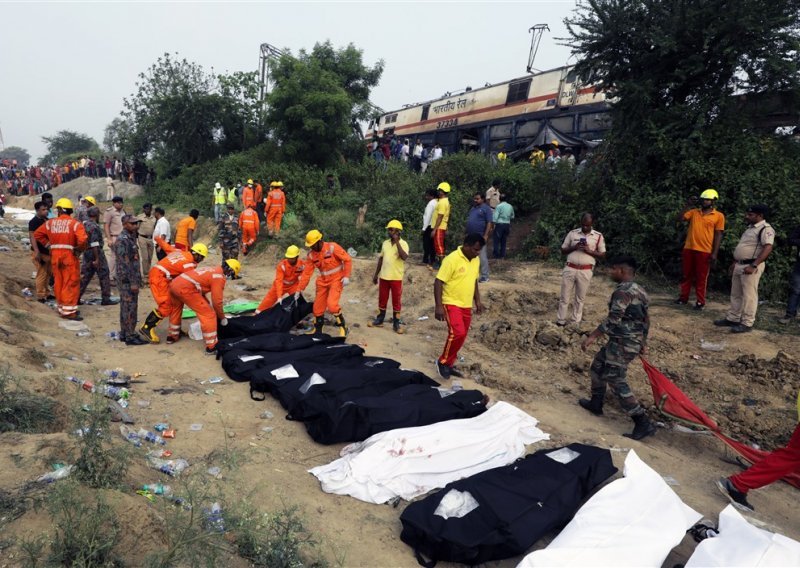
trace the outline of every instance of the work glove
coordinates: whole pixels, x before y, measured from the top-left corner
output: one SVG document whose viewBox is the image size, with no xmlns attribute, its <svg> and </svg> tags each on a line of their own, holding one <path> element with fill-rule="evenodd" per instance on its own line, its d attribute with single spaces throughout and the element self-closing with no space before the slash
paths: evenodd
<svg viewBox="0 0 800 568">
<path fill-rule="evenodd" d="M 256 309 L 254 313 L 256 315 L 260 314 L 261 312 L 261 310 L 257 309 Z"/>
<path fill-rule="evenodd" d="M 350 278 L 348 277 L 344 277 L 342 280 L 342 285 L 345 286 L 349 285 L 350 282 Z"/>
<path fill-rule="evenodd" d="M 220 325 L 223 326 L 227 326 L 228 324 L 228 319 L 226 318 L 222 318 L 220 321 Z"/>
</svg>

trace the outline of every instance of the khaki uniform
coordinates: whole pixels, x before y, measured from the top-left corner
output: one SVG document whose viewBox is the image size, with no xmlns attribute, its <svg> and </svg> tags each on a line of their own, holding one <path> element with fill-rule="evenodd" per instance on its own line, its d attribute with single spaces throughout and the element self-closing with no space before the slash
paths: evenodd
<svg viewBox="0 0 800 568">
<path fill-rule="evenodd" d="M 758 303 L 758 287 L 761 276 L 765 269 L 765 262 L 760 263 L 752 274 L 747 274 L 743 271 L 759 256 L 765 246 L 774 244 L 775 230 L 766 221 L 762 221 L 747 228 L 742 235 L 733 253 L 735 264 L 732 277 L 730 304 L 726 319 L 751 328 L 755 321 Z"/>
<path fill-rule="evenodd" d="M 581 322 L 583 309 L 596 262 L 595 258 L 580 250 L 576 250 L 567 255 L 567 262 L 562 272 L 561 292 L 558 309 L 557 318 L 558 325 L 566 325 L 569 314 L 569 306 L 572 302 L 572 310 L 570 321 L 577 324 Z M 586 239 L 587 249 L 601 253 L 606 253 L 605 242 L 602 233 L 592 229 L 589 234 L 583 233 L 580 227 L 567 233 L 561 248 L 567 248 L 578 244 L 582 238 Z"/>
<path fill-rule="evenodd" d="M 156 218 L 152 214 L 148 216 L 141 212 L 136 218 L 142 221 L 139 225 L 138 238 L 138 244 L 141 267 L 141 272 L 144 280 L 143 284 L 147 286 L 148 280 L 148 274 L 152 264 L 155 246 L 153 238 L 156 222 Z"/>
<path fill-rule="evenodd" d="M 116 280 L 116 253 L 113 245 L 123 230 L 122 217 L 126 213 L 122 209 L 118 211 L 112 205 L 104 211 L 103 220 L 103 224 L 108 226 L 108 232 L 110 236 L 107 243 L 110 253 L 107 258 L 109 269 L 111 275 L 112 283 Z"/>
</svg>

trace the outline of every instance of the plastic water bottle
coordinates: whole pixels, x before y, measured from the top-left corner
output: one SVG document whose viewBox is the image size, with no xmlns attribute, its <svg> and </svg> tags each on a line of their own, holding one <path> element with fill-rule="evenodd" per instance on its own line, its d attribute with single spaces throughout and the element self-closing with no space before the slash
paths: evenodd
<svg viewBox="0 0 800 568">
<path fill-rule="evenodd" d="M 110 331 L 105 334 L 108 339 L 111 340 L 119 340 L 119 333 L 116 331 Z"/>
<path fill-rule="evenodd" d="M 69 465 L 60 468 L 56 470 L 43 475 L 36 479 L 40 482 L 50 483 L 58 480 L 63 479 L 69 476 L 74 466 L 73 465 Z"/>
<path fill-rule="evenodd" d="M 156 495 L 172 496 L 172 490 L 170 486 L 159 483 L 154 484 L 147 484 L 143 485 L 142 489 Z"/>
<path fill-rule="evenodd" d="M 129 390 L 123 387 L 119 387 L 108 385 L 103 385 L 103 393 L 106 397 L 111 398 L 117 400 L 122 399 L 127 400 L 130 395 Z"/>
<path fill-rule="evenodd" d="M 141 439 L 154 444 L 166 445 L 165 440 L 159 435 L 142 428 L 137 433 L 138 437 Z"/>
<path fill-rule="evenodd" d="M 27 287 L 22 290 L 22 295 L 27 298 L 32 298 L 33 296 L 33 294 L 31 290 Z"/>
<path fill-rule="evenodd" d="M 90 381 L 83 380 L 73 376 L 69 376 L 65 379 L 76 384 L 81 388 L 89 392 L 94 392 L 95 388 L 92 382 Z"/>
<path fill-rule="evenodd" d="M 127 426 L 123 424 L 124 425 L 120 425 L 120 432 L 122 437 L 137 447 L 141 447 L 141 440 L 138 434 Z"/>
<path fill-rule="evenodd" d="M 115 379 L 121 376 L 124 371 L 120 368 L 116 368 L 114 369 L 107 369 L 103 371 L 104 376 L 111 379 Z M 118 332 L 110 332 L 109 333 L 115 334 Z"/>
<path fill-rule="evenodd" d="M 211 506 L 210 510 L 204 510 L 206 528 L 211 532 L 224 533 L 225 529 L 224 520 L 221 507 L 219 503 L 215 502 Z"/>
<path fill-rule="evenodd" d="M 188 467 L 188 463 L 185 459 L 169 460 L 165 460 L 158 458 L 148 458 L 148 463 L 151 467 L 171 476 L 177 476 Z"/>
</svg>

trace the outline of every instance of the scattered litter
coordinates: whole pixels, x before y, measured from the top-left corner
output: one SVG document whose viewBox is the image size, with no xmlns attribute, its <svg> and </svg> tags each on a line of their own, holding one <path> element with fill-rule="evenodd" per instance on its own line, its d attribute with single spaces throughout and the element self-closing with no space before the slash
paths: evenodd
<svg viewBox="0 0 800 568">
<path fill-rule="evenodd" d="M 690 357 L 695 360 L 700 360 L 701 358 L 701 356 L 696 354 L 692 354 Z"/>
<path fill-rule="evenodd" d="M 465 357 L 461 355 L 458 355 L 458 358 L 459 362 L 463 362 L 465 361 Z"/>
<path fill-rule="evenodd" d="M 221 377 L 217 376 L 209 379 L 200 381 L 200 384 L 207 384 L 205 383 L 214 384 L 218 384 L 222 383 L 224 379 Z"/>
<path fill-rule="evenodd" d="M 149 457 L 148 462 L 149 466 L 171 476 L 177 476 L 188 467 L 188 463 L 185 459 L 169 460 L 164 460 L 159 458 Z"/>
<path fill-rule="evenodd" d="M 188 332 L 188 336 L 193 340 L 199 341 L 203 339 L 201 326 L 199 320 L 190 324 Z"/>
<path fill-rule="evenodd" d="M 210 510 L 204 510 L 205 518 L 205 527 L 209 532 L 224 533 L 225 531 L 225 527 L 223 514 L 220 504 L 215 502 L 212 505 Z"/>
<path fill-rule="evenodd" d="M 156 423 L 154 426 L 154 430 L 158 432 L 164 432 L 164 431 L 169 429 L 169 425 L 166 423 L 161 422 L 163 423 Z"/>
<path fill-rule="evenodd" d="M 150 493 L 154 495 L 161 495 L 168 496 L 172 495 L 172 488 L 168 485 L 164 485 L 160 483 L 153 484 L 144 484 L 141 491 Z"/>
<path fill-rule="evenodd" d="M 91 336 L 91 332 L 87 331 L 79 331 L 81 332 L 77 332 L 76 335 L 78 337 L 86 337 Z"/>
<path fill-rule="evenodd" d="M 674 477 L 670 476 L 662 476 L 662 478 L 668 485 L 673 486 L 680 486 L 680 484 Z"/>
<path fill-rule="evenodd" d="M 148 451 L 146 455 L 148 459 L 149 458 L 167 458 L 172 456 L 172 451 L 164 448 L 158 448 Z"/>
<path fill-rule="evenodd" d="M 270 426 L 266 426 L 262 428 L 261 427 L 261 431 L 267 433 L 269 433 L 273 431 L 274 429 L 274 427 Z"/>
<path fill-rule="evenodd" d="M 33 296 L 33 294 L 29 287 L 25 287 L 27 288 L 22 289 L 21 293 L 24 297 L 28 298 L 32 298 Z"/>
<path fill-rule="evenodd" d="M 45 369 L 50 370 L 51 370 L 55 367 L 54 366 L 51 362 L 45 362 L 43 365 Z"/>
<path fill-rule="evenodd" d="M 221 472 L 220 468 L 216 466 L 215 466 L 208 468 L 207 473 L 212 476 L 215 477 L 219 477 Z"/>
<path fill-rule="evenodd" d="M 63 320 L 59 322 L 59 327 L 60 327 L 69 331 L 81 332 L 82 331 L 89 331 L 88 326 L 84 323 L 79 321 Z"/>
<path fill-rule="evenodd" d="M 48 473 L 41 476 L 37 479 L 38 482 L 49 483 L 68 477 L 74 467 L 73 465 L 69 465 L 58 468 L 54 471 Z"/>
<path fill-rule="evenodd" d="M 711 432 L 708 430 L 695 430 L 691 428 L 684 426 L 680 424 L 674 424 L 671 429 L 676 432 L 689 434 L 702 435 L 711 435 Z"/>
<path fill-rule="evenodd" d="M 361 303 L 359 299 L 348 299 L 348 303 L 353 304 L 357 304 Z"/>
<path fill-rule="evenodd" d="M 354 258 L 357 257 L 358 253 L 357 250 L 352 247 L 349 247 L 347 251 L 347 252 L 350 256 Z"/>
<path fill-rule="evenodd" d="M 203 423 L 194 423 L 189 426 L 189 430 L 192 431 L 201 431 L 203 427 Z"/>
<path fill-rule="evenodd" d="M 10 252 L 11 250 L 9 247 L 5 246 L 0 246 L 0 252 Z"/>
<path fill-rule="evenodd" d="M 44 341 L 42 344 L 43 347 L 48 348 L 53 347 L 56 345 L 52 342 L 48 341 Z"/>
<path fill-rule="evenodd" d="M 137 400 L 137 406 L 141 408 L 149 408 L 150 404 L 151 404 L 149 400 Z"/>
<path fill-rule="evenodd" d="M 270 411 L 266 410 L 268 411 L 264 411 L 260 416 L 260 418 L 265 419 L 270 419 L 274 417 L 274 414 Z"/>
<path fill-rule="evenodd" d="M 700 343 L 700 348 L 707 351 L 712 351 L 716 352 L 723 351 L 726 346 L 726 342 L 722 342 L 718 343 L 709 342 L 701 338 Z"/>
<path fill-rule="evenodd" d="M 453 391 L 459 391 L 463 390 L 463 385 L 461 381 L 459 380 L 455 380 L 451 382 L 451 387 Z"/>
<path fill-rule="evenodd" d="M 120 339 L 120 335 L 118 331 L 110 331 L 105 334 L 106 337 L 110 340 L 118 340 Z"/>
<path fill-rule="evenodd" d="M 119 429 L 120 433 L 123 438 L 137 447 L 141 447 L 141 440 L 136 432 L 127 426 L 123 424 Z"/>
<path fill-rule="evenodd" d="M 170 429 L 163 431 L 162 436 L 164 438 L 174 439 L 175 437 L 175 430 L 173 429 Z"/>
<path fill-rule="evenodd" d="M 429 320 L 429 316 L 421 316 L 416 319 L 419 321 L 425 321 Z"/>
<path fill-rule="evenodd" d="M 210 388 L 204 391 L 206 395 L 213 395 L 215 394 L 215 390 Z"/>
</svg>

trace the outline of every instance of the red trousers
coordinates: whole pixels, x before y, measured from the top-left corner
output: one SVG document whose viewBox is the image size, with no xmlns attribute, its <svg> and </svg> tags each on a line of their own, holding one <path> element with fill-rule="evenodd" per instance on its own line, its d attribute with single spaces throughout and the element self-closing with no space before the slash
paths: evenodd
<svg viewBox="0 0 800 568">
<path fill-rule="evenodd" d="M 706 295 L 707 281 L 711 264 L 711 253 L 703 252 L 684 248 L 682 252 L 682 269 L 683 275 L 680 287 L 680 300 L 687 302 L 693 285 L 695 287 L 697 304 L 705 305 L 706 301 Z"/>
<path fill-rule="evenodd" d="M 402 280 L 389 280 L 379 279 L 379 299 L 378 304 L 379 310 L 386 310 L 388 303 L 390 292 L 392 299 L 392 307 L 394 312 L 401 312 Z"/>
<path fill-rule="evenodd" d="M 443 352 L 439 359 L 439 362 L 449 367 L 454 365 L 459 351 L 466 339 L 471 321 L 472 313 L 471 308 L 463 308 L 452 305 L 444 305 L 445 317 L 448 327 L 448 335 Z"/>
<path fill-rule="evenodd" d="M 435 255 L 440 257 L 445 255 L 445 243 L 446 231 L 438 229 L 433 231 L 432 237 Z"/>
<path fill-rule="evenodd" d="M 741 492 L 746 493 L 750 490 L 760 488 L 780 479 L 788 474 L 800 472 L 800 423 L 795 429 L 787 446 L 774 451 L 748 469 L 730 478 L 731 483 Z"/>
</svg>

